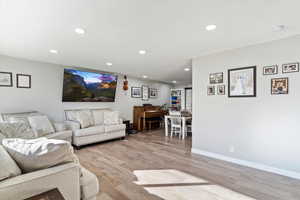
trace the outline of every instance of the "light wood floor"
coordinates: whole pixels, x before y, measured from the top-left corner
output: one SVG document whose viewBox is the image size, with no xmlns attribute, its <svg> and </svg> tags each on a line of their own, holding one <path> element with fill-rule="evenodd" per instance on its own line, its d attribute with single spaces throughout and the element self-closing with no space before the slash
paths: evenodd
<svg viewBox="0 0 300 200">
<path fill-rule="evenodd" d="M 126 140 L 118 140 L 84 147 L 80 150 L 76 151 L 82 165 L 97 175 L 100 183 L 100 193 L 97 200 L 155 200 L 162 199 L 157 196 L 151 194 L 146 191 L 143 186 L 135 184 L 137 177 L 132 173 L 136 170 L 145 170 L 174 169 L 208 181 L 209 184 L 218 185 L 259 200 L 300 200 L 300 181 L 277 175 L 213 159 L 202 156 L 191 154 L 191 139 L 189 138 L 183 141 L 176 138 L 166 138 L 162 130 L 147 132 L 128 136 Z M 193 185 L 192 183 L 187 185 Z"/>
</svg>

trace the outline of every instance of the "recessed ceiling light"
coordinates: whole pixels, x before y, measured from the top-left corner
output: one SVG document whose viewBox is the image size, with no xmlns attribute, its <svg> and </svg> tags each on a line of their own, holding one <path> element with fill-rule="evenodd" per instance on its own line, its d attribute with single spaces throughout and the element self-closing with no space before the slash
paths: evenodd
<svg viewBox="0 0 300 200">
<path fill-rule="evenodd" d="M 206 30 L 209 31 L 215 30 L 217 26 L 213 24 L 212 25 L 208 25 L 206 26 Z"/>
<path fill-rule="evenodd" d="M 85 30 L 81 28 L 76 28 L 75 31 L 77 34 L 83 35 L 85 32 Z"/>
<path fill-rule="evenodd" d="M 58 54 L 58 51 L 53 49 L 49 50 L 49 52 L 53 54 Z"/>
<path fill-rule="evenodd" d="M 174 84 L 178 82 L 175 80 L 173 80 L 172 83 L 174 83 Z"/>
<path fill-rule="evenodd" d="M 146 50 L 141 50 L 140 49 L 139 54 L 143 55 L 146 54 Z"/>
<path fill-rule="evenodd" d="M 108 66 L 112 66 L 112 63 L 110 62 L 106 62 L 107 67 Z"/>
<path fill-rule="evenodd" d="M 146 79 L 147 78 L 149 77 L 146 75 L 141 76 Z"/>
<path fill-rule="evenodd" d="M 190 68 L 186 67 L 188 68 L 184 68 L 184 71 L 188 71 L 186 72 L 190 71 Z"/>
</svg>

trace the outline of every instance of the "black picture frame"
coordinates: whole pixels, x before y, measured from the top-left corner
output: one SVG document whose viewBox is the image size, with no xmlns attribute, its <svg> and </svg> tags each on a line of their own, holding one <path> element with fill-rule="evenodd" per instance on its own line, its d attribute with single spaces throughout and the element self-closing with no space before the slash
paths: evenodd
<svg viewBox="0 0 300 200">
<path fill-rule="evenodd" d="M 16 74 L 17 88 L 23 88 L 27 89 L 31 88 L 31 75 L 23 74 Z M 23 76 L 24 77 L 28 77 L 28 86 L 20 86 L 20 83 L 19 78 Z"/>
<path fill-rule="evenodd" d="M 152 98 L 158 98 L 158 89 L 154 88 L 150 88 L 149 91 L 149 97 Z M 155 95 L 152 95 L 154 91 Z"/>
<path fill-rule="evenodd" d="M 295 63 L 290 63 L 282 64 L 282 72 L 283 74 L 290 73 L 295 73 L 299 72 L 299 62 L 293 62 Z M 297 69 L 296 71 L 291 71 L 289 72 L 284 70 L 284 66 L 286 66 L 287 65 L 296 65 Z"/>
<path fill-rule="evenodd" d="M 284 77 L 280 78 L 275 78 L 271 79 L 271 95 L 288 95 L 289 93 L 289 78 L 287 77 Z M 273 81 L 275 81 L 276 80 L 285 80 L 287 85 L 287 91 L 284 93 L 274 93 L 273 88 Z"/>
<path fill-rule="evenodd" d="M 257 67 L 255 66 L 251 66 L 249 67 L 236 68 L 230 69 L 228 71 L 228 97 L 231 98 L 247 98 L 256 97 L 257 91 L 256 92 L 257 88 L 256 86 L 257 80 Z M 232 95 L 231 92 L 231 73 L 237 71 L 249 70 L 250 69 L 251 69 L 253 74 L 253 94 L 249 95 Z"/>
<path fill-rule="evenodd" d="M 272 65 L 268 66 L 264 66 L 263 69 L 263 75 L 265 76 L 274 75 L 278 74 L 278 65 Z M 268 68 L 274 68 L 276 72 L 274 73 L 266 73 L 266 69 Z"/>
<path fill-rule="evenodd" d="M 131 97 L 134 98 L 142 98 L 142 88 L 140 87 L 131 87 Z M 136 89 L 140 90 L 140 95 L 138 95 L 140 96 L 134 95 L 133 90 Z"/>
<path fill-rule="evenodd" d="M 13 87 L 13 76 L 12 72 L 0 72 L 0 74 L 4 74 L 9 75 L 10 79 L 10 84 L 8 85 L 0 85 L 0 87 Z"/>
</svg>

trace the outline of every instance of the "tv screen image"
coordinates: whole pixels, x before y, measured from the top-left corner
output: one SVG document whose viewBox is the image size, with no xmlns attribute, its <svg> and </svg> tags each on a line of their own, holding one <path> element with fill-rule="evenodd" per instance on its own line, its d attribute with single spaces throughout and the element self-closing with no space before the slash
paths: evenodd
<svg viewBox="0 0 300 200">
<path fill-rule="evenodd" d="M 63 95 L 63 102 L 114 102 L 117 84 L 117 76 L 112 74 L 105 73 L 99 72 L 92 72 L 84 71 L 73 69 L 64 69 Z"/>
</svg>

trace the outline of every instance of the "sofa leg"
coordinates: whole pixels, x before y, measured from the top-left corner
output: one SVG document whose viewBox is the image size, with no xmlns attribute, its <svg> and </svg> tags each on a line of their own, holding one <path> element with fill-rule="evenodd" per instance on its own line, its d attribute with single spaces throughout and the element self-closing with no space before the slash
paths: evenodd
<svg viewBox="0 0 300 200">
<path fill-rule="evenodd" d="M 80 150 L 81 148 L 81 146 L 74 146 L 76 150 Z"/>
</svg>

